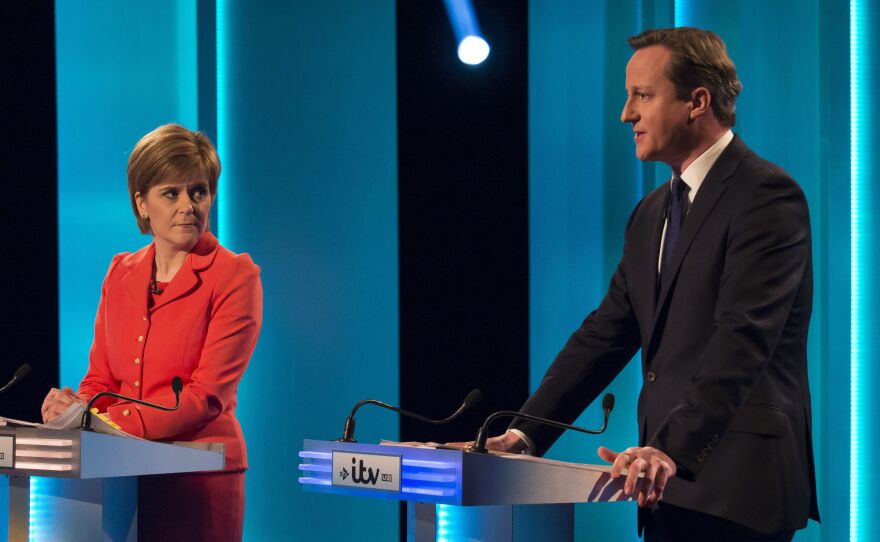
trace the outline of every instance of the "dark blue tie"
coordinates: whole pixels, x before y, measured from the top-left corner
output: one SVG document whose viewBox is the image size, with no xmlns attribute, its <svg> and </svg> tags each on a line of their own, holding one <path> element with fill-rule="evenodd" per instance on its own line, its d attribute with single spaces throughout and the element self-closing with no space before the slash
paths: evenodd
<svg viewBox="0 0 880 542">
<path fill-rule="evenodd" d="M 680 177 L 676 175 L 671 184 L 671 195 L 668 210 L 668 220 L 664 245 L 661 269 L 661 274 L 666 270 L 672 254 L 676 246 L 680 236 L 682 226 L 687 210 L 685 199 L 689 188 Z"/>
</svg>

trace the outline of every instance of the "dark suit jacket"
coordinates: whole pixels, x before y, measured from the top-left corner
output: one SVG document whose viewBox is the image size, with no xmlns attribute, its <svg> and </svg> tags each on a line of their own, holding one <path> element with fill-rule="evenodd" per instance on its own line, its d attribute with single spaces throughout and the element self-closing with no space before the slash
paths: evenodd
<svg viewBox="0 0 880 542">
<path fill-rule="evenodd" d="M 811 415 L 806 353 L 812 298 L 811 240 L 808 210 L 802 190 L 783 170 L 757 156 L 736 136 L 708 173 L 691 206 L 671 260 L 658 281 L 657 270 L 664 211 L 669 197 L 668 183 L 647 195 L 636 207 L 627 224 L 623 255 L 602 304 L 584 320 L 549 368 L 537 392 L 524 404 L 522 411 L 571 423 L 611 381 L 640 348 L 644 381 L 638 404 L 639 444 L 657 447 L 675 460 L 679 473 L 666 487 L 664 502 L 725 518 L 766 533 L 803 528 L 809 518 L 818 519 L 811 437 Z M 526 422 L 514 422 L 513 426 L 531 437 L 540 455 L 559 437 L 559 430 Z"/>
</svg>

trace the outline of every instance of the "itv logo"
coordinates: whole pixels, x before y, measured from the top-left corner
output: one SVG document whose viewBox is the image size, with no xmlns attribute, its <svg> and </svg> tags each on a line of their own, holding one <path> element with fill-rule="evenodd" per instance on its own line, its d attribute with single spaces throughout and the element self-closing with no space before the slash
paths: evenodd
<svg viewBox="0 0 880 542">
<path fill-rule="evenodd" d="M 353 456 L 351 460 L 352 464 L 352 481 L 357 484 L 372 484 L 374 487 L 379 478 L 379 468 L 377 467 L 374 475 L 373 469 L 365 466 L 363 458 L 359 460 Z"/>
<path fill-rule="evenodd" d="M 343 451 L 333 451 L 332 458 L 332 485 L 391 491 L 400 491 L 401 456 L 397 455 L 391 455 L 367 453 L 355 453 Z"/>
</svg>

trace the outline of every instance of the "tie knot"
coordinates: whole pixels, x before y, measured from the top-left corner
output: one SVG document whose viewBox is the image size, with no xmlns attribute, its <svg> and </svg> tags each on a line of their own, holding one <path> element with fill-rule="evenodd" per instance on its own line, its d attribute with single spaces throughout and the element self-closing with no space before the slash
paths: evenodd
<svg viewBox="0 0 880 542">
<path fill-rule="evenodd" d="M 682 195 L 689 191 L 689 187 L 683 180 L 680 176 L 674 176 L 671 187 L 671 193 L 675 198 L 680 199 Z"/>
</svg>

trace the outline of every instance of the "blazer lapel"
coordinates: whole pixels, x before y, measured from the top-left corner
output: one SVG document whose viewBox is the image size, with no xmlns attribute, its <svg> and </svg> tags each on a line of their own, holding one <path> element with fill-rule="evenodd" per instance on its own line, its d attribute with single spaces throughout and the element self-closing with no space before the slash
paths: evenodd
<svg viewBox="0 0 880 542">
<path fill-rule="evenodd" d="M 148 288 L 152 272 L 152 267 L 155 251 L 155 246 L 151 243 L 150 245 L 124 258 L 122 263 L 131 269 L 121 280 L 121 284 L 123 289 L 134 302 L 136 307 L 139 307 L 146 311 L 148 303 Z"/>
<path fill-rule="evenodd" d="M 217 240 L 210 232 L 206 232 L 192 251 L 163 294 L 155 297 L 155 303 L 151 310 L 153 312 L 166 305 L 190 293 L 202 283 L 198 273 L 211 265 L 220 245 Z"/>
<path fill-rule="evenodd" d="M 162 295 L 158 295 L 154 296 L 154 304 L 150 311 L 151 313 L 157 310 L 163 306 L 187 294 L 195 288 L 199 282 L 198 276 L 193 269 L 191 263 L 191 258 L 188 257 Z"/>
<path fill-rule="evenodd" d="M 662 272 L 651 334 L 652 339 L 658 318 L 671 293 L 672 288 L 683 261 L 691 244 L 698 233 L 702 225 L 726 190 L 726 182 L 733 174 L 748 149 L 738 136 L 735 136 L 708 173 L 702 184 L 685 220 L 679 240 L 668 263 L 668 268 Z"/>
<path fill-rule="evenodd" d="M 665 209 L 668 198 L 665 194 L 650 197 L 645 203 L 645 213 L 648 218 L 646 228 L 634 238 L 640 239 L 641 246 L 631 252 L 640 259 L 629 268 L 638 273 L 627 282 L 634 288 L 639 288 L 641 294 L 636 297 L 647 301 L 640 305 L 638 310 L 640 321 L 645 322 L 652 322 L 655 311 L 658 292 L 660 286 L 657 274 L 661 239 L 665 217 Z"/>
</svg>

